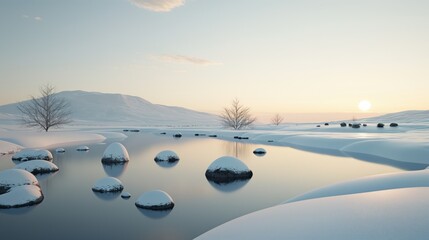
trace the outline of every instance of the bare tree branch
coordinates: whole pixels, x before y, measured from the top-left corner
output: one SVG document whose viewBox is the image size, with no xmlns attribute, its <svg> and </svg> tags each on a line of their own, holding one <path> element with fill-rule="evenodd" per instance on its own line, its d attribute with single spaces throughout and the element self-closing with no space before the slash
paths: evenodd
<svg viewBox="0 0 429 240">
<path fill-rule="evenodd" d="M 230 127 L 236 130 L 238 130 L 248 126 L 252 124 L 256 119 L 255 117 L 251 116 L 249 108 L 242 105 L 240 103 L 238 99 L 234 99 L 230 107 L 225 107 L 222 112 L 220 116 L 222 123 L 222 125 L 226 127 Z"/>
<path fill-rule="evenodd" d="M 54 87 L 48 84 L 41 87 L 39 91 L 42 97 L 36 98 L 33 95 L 28 102 L 23 102 L 18 105 L 18 109 L 22 114 L 22 120 L 24 124 L 30 127 L 39 127 L 47 132 L 51 127 L 58 127 L 62 125 L 69 124 L 71 121 L 70 114 L 71 116 L 70 106 L 68 102 L 64 99 L 58 97 L 54 91 Z"/>
<path fill-rule="evenodd" d="M 275 114 L 271 120 L 272 124 L 276 125 L 277 126 L 281 124 L 284 120 L 284 117 L 277 113 L 278 114 Z"/>
</svg>

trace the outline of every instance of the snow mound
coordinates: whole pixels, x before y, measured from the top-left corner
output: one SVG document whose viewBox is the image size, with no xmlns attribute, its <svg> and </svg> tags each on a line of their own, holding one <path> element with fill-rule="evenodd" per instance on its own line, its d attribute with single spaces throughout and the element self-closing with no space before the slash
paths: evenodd
<svg viewBox="0 0 429 240">
<path fill-rule="evenodd" d="M 266 154 L 266 150 L 263 148 L 258 148 L 256 149 L 252 152 L 256 155 L 262 155 Z"/>
<path fill-rule="evenodd" d="M 171 209 L 174 207 L 174 203 L 172 198 L 166 192 L 159 190 L 155 190 L 153 191 L 149 191 L 144 193 L 139 197 L 135 203 L 136 206 L 140 208 L 154 210 L 164 210 Z"/>
<path fill-rule="evenodd" d="M 129 156 L 127 150 L 121 143 L 115 142 L 109 145 L 105 150 L 103 154 L 102 161 L 103 163 L 108 164 L 121 163 L 129 161 Z"/>
<path fill-rule="evenodd" d="M 403 239 L 426 239 L 429 234 L 429 228 L 427 228 L 427 221 L 429 214 L 429 188 L 409 188 L 389 190 L 317 199 L 280 205 L 251 213 L 223 224 L 211 230 L 196 238 L 196 240 L 223 239 L 291 239 L 310 240 L 317 239 L 321 240 L 340 239 L 357 240 L 361 239 L 372 240 Z"/>
<path fill-rule="evenodd" d="M 177 154 L 173 151 L 169 150 L 164 150 L 157 154 L 155 158 L 153 159 L 157 162 L 162 161 L 175 162 L 179 160 L 179 158 Z"/>
<path fill-rule="evenodd" d="M 212 181 L 219 182 L 231 182 L 236 180 L 245 179 L 250 179 L 253 175 L 252 171 L 240 160 L 236 158 L 228 156 L 224 156 L 217 159 L 213 162 L 211 164 L 206 171 L 205 175 L 207 179 Z"/>
<path fill-rule="evenodd" d="M 10 188 L 11 188 L 23 185 L 38 185 L 38 181 L 35 176 L 27 171 L 20 169 L 6 169 L 8 170 L 1 171 L 0 174 L 0 192 L 1 192 Z"/>
<path fill-rule="evenodd" d="M 46 160 L 50 161 L 54 158 L 53 157 L 50 151 L 42 149 L 24 149 L 12 156 L 12 160 L 18 161 L 37 160 Z"/>
<path fill-rule="evenodd" d="M 93 191 L 98 192 L 103 192 L 101 193 L 108 192 L 118 192 L 122 191 L 124 187 L 123 186 L 122 182 L 118 179 L 113 177 L 106 177 L 96 181 L 96 182 L 92 188 Z"/>
<path fill-rule="evenodd" d="M 34 185 L 21 185 L 23 186 L 18 186 L 11 188 L 5 193 L 0 195 L 0 208 L 15 208 L 29 206 L 37 204 L 41 202 L 44 198 L 40 188 Z"/>
<path fill-rule="evenodd" d="M 64 153 L 65 151 L 65 149 L 63 148 L 57 148 L 55 151 L 58 153 Z"/>
<path fill-rule="evenodd" d="M 34 160 L 32 161 L 24 162 L 19 164 L 15 166 L 16 169 L 20 169 L 25 170 L 33 174 L 40 174 L 54 172 L 59 170 L 57 166 L 53 163 L 48 161 L 42 160 Z"/>
<path fill-rule="evenodd" d="M 80 146 L 75 149 L 78 151 L 89 151 L 89 147 L 85 146 Z"/>
<path fill-rule="evenodd" d="M 425 170 L 415 171 L 384 174 L 366 177 L 358 179 L 335 184 L 320 188 L 309 192 L 291 199 L 286 202 L 287 203 L 295 202 L 310 199 L 334 196 L 376 191 L 400 188 L 423 187 L 429 187 L 429 170 Z"/>
</svg>

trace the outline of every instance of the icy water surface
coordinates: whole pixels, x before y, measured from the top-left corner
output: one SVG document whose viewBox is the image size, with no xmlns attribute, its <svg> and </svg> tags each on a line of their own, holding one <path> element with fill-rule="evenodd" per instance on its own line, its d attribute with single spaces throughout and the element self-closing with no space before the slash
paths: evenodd
<svg viewBox="0 0 429 240">
<path fill-rule="evenodd" d="M 337 182 L 375 174 L 404 171 L 395 167 L 359 160 L 353 158 L 319 154 L 290 148 L 230 142 L 204 137 L 183 137 L 175 140 L 172 136 L 149 133 L 128 133 L 129 137 L 121 142 L 128 150 L 131 160 L 126 166 L 102 166 L 101 157 L 109 143 L 89 145 L 90 152 L 77 152 L 74 147 L 68 147 L 65 154 L 59 154 L 50 149 L 54 155 L 54 163 L 60 168 L 59 172 L 49 175 L 38 176 L 45 198 L 41 204 L 28 208 L 0 210 L 0 229 L 1 239 L 191 239 L 225 222 L 248 213 L 275 205 L 310 190 Z M 226 155 L 236 156 L 245 162 L 254 173 L 253 177 L 249 181 L 220 185 L 207 181 L 204 174 L 206 169 L 214 159 Z M 159 189 L 169 192 L 176 205 L 172 211 L 155 212 L 136 208 L 134 202 L 144 191 Z M 108 176 L 118 177 L 123 183 L 126 191 L 133 195 L 128 201 L 123 199 L 118 195 L 96 194 L 90 189 L 96 180 Z M 153 160 L 157 153 L 167 149 L 175 151 L 181 159 L 176 165 L 159 165 Z M 1 156 L 0 161 L 0 170 L 14 167 L 11 156 Z M 261 157 L 255 156 L 251 151 L 261 146 L 267 150 L 267 154 Z"/>
</svg>

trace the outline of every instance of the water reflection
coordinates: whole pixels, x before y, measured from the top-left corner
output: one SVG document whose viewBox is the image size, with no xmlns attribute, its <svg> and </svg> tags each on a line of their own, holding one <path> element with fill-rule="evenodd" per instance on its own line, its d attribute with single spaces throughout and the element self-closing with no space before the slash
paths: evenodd
<svg viewBox="0 0 429 240">
<path fill-rule="evenodd" d="M 163 218 L 167 216 L 171 213 L 172 209 L 166 210 L 156 210 L 144 209 L 137 207 L 138 210 L 145 216 L 152 219 L 159 219 Z"/>
<path fill-rule="evenodd" d="M 27 214 L 32 211 L 34 210 L 37 205 L 32 205 L 34 206 L 22 207 L 18 208 L 0 209 L 0 213 L 2 214 L 13 215 L 23 215 Z"/>
<path fill-rule="evenodd" d="M 177 165 L 179 161 L 169 162 L 171 161 L 155 161 L 158 166 L 165 168 L 171 168 Z"/>
<path fill-rule="evenodd" d="M 250 149 L 249 144 L 245 143 L 238 142 L 234 142 L 224 141 L 223 144 L 227 156 L 228 155 L 233 156 L 237 158 L 244 158 L 248 156 L 249 156 Z"/>
<path fill-rule="evenodd" d="M 122 175 L 125 171 L 127 167 L 128 163 L 129 162 L 126 162 L 122 163 L 116 163 L 108 164 L 102 163 L 103 168 L 106 174 L 111 177 L 116 177 L 116 178 Z"/>
<path fill-rule="evenodd" d="M 97 192 L 93 191 L 94 195 L 98 198 L 105 201 L 111 201 L 115 199 L 116 199 L 119 195 L 120 197 L 121 191 L 115 192 L 106 192 L 100 193 L 102 192 Z"/>
<path fill-rule="evenodd" d="M 221 192 L 233 192 L 238 190 L 243 187 L 248 183 L 250 179 L 246 180 L 238 180 L 226 183 L 224 182 L 217 182 L 209 180 L 208 181 L 212 187 Z"/>
<path fill-rule="evenodd" d="M 54 176 L 59 172 L 57 171 L 55 172 L 45 173 L 41 174 L 37 174 L 33 175 L 37 178 L 37 180 L 40 182 L 48 180 L 49 178 Z"/>
</svg>

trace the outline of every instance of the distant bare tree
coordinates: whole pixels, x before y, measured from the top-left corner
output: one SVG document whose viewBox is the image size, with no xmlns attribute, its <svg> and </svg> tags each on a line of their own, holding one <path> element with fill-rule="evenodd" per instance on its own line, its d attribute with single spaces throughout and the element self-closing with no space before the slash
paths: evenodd
<svg viewBox="0 0 429 240">
<path fill-rule="evenodd" d="M 31 95 L 31 100 L 24 102 L 20 103 L 18 106 L 19 111 L 22 113 L 22 119 L 24 124 L 30 127 L 39 127 L 47 132 L 51 127 L 58 127 L 67 124 L 71 122 L 70 115 L 71 115 L 70 106 L 68 102 L 64 99 L 57 97 L 54 91 L 54 87 L 49 84 L 45 84 L 39 90 L 41 95 L 38 99 Z"/>
<path fill-rule="evenodd" d="M 278 114 L 275 114 L 271 120 L 272 124 L 276 125 L 277 126 L 281 124 L 283 122 L 284 118 L 284 117 L 277 113 Z"/>
<path fill-rule="evenodd" d="M 250 114 L 250 109 L 241 105 L 238 99 L 234 99 L 230 107 L 225 107 L 223 110 L 222 114 L 220 116 L 222 123 L 225 127 L 230 127 L 236 130 L 243 129 L 241 128 L 246 127 L 252 124 L 252 123 L 257 119 Z"/>
</svg>

